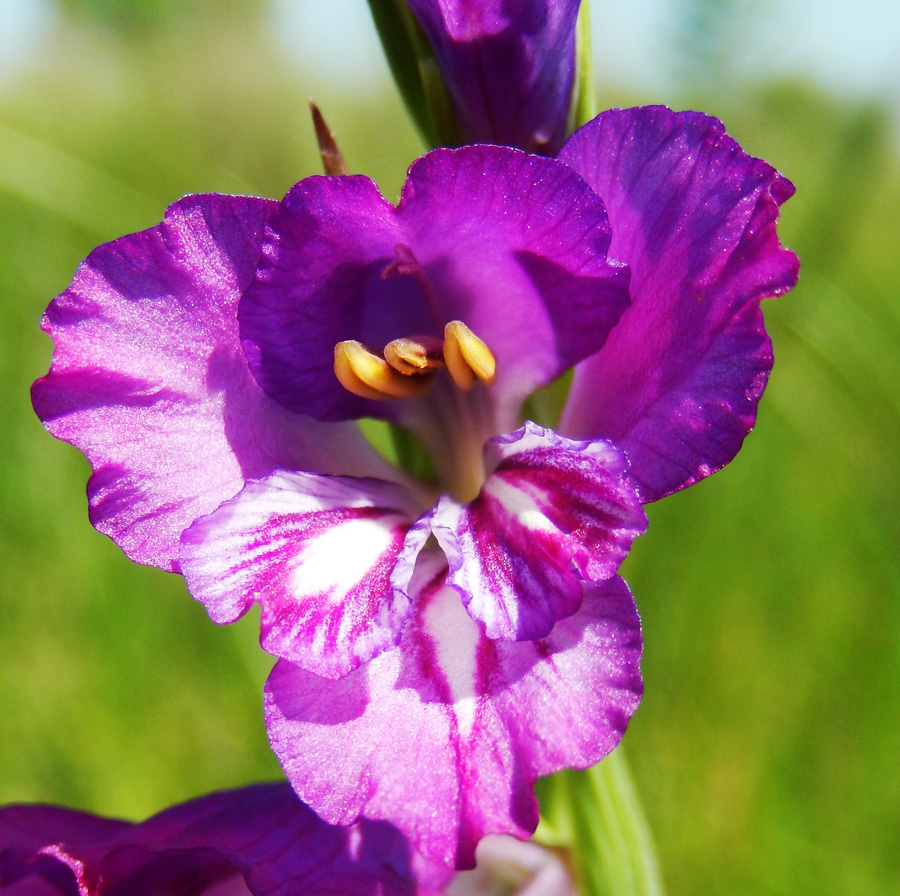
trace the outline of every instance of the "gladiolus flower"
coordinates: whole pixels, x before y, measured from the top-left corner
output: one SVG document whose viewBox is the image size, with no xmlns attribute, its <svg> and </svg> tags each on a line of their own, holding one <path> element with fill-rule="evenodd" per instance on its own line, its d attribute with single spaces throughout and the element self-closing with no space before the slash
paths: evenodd
<svg viewBox="0 0 900 896">
<path fill-rule="evenodd" d="M 262 606 L 262 645 L 279 658 L 265 690 L 271 742 L 298 794 L 329 822 L 347 824 L 362 816 L 390 820 L 424 855 L 461 867 L 472 866 L 477 840 L 491 832 L 527 837 L 538 823 L 532 781 L 559 768 L 592 766 L 616 746 L 640 697 L 640 631 L 632 599 L 616 569 L 646 522 L 641 505 L 696 482 L 731 460 L 749 430 L 773 360 L 759 301 L 790 289 L 798 275 L 796 258 L 780 246 L 774 229 L 779 207 L 794 188 L 765 162 L 746 156 L 715 119 L 656 107 L 606 112 L 574 134 L 553 160 L 494 145 L 435 151 L 415 162 L 396 208 L 364 176 L 309 177 L 279 202 L 222 196 L 188 197 L 170 208 L 162 225 L 95 249 L 44 319 L 57 347 L 50 373 L 34 386 L 34 406 L 52 433 L 82 448 L 95 468 L 89 486 L 92 520 L 134 559 L 180 572 L 216 622 L 232 622 L 257 602 Z M 390 466 L 365 443 L 353 420 L 376 417 L 416 436 L 434 461 L 435 477 L 424 481 Z M 522 420 L 525 399 L 571 367 L 573 385 L 556 431 Z"/>
</svg>

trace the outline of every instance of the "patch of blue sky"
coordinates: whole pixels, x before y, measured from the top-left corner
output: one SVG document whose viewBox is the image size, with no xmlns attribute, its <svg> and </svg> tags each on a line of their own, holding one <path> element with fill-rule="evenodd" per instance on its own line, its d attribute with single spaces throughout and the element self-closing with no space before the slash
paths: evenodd
<svg viewBox="0 0 900 896">
<path fill-rule="evenodd" d="M 752 82 L 783 76 L 805 77 L 836 93 L 851 96 L 881 96 L 900 103 L 900 1 L 890 0 L 734 0 L 738 15 L 715 36 L 729 54 L 723 65 L 723 75 Z M 331 81 L 339 89 L 380 89 L 389 79 L 365 0 L 329 0 L 328 4 L 309 0 L 271 0 L 267 23 L 286 54 L 304 70 Z M 595 66 L 601 80 L 664 96 L 680 86 L 685 73 L 672 38 L 679 33 L 679 14 L 692 5 L 690 0 L 634 0 L 624 3 L 611 0 L 593 0 L 592 9 Z M 52 0 L 0 0 L 0 78 L 33 61 L 56 18 Z"/>
<path fill-rule="evenodd" d="M 732 55 L 727 64 L 731 75 L 754 82 L 782 76 L 805 77 L 830 90 L 851 96 L 874 95 L 900 96 L 900 2 L 893 0 L 762 0 L 738 4 L 732 34 L 726 28 L 720 36 Z M 270 24 L 285 49 L 303 68 L 322 73 L 340 86 L 379 85 L 388 75 L 364 0 L 330 0 L 329 4 L 285 0 L 272 0 Z M 599 75 L 616 83 L 633 85 L 643 91 L 667 90 L 680 77 L 677 56 L 672 47 L 672 37 L 678 30 L 678 15 L 688 4 L 671 0 L 631 0 L 627 3 L 593 0 L 592 15 L 595 64 Z"/>
<path fill-rule="evenodd" d="M 0 0 L 0 78 L 19 69 L 33 61 L 36 53 L 40 50 L 41 42 L 54 21 L 54 9 L 50 0 Z"/>
</svg>

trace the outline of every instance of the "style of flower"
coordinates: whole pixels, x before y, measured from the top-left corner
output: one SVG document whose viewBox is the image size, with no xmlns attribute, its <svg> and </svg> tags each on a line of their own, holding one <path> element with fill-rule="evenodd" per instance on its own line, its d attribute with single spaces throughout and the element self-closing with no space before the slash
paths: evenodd
<svg viewBox="0 0 900 896">
<path fill-rule="evenodd" d="M 592 766 L 616 745 L 640 698 L 640 630 L 631 594 L 615 571 L 646 521 L 640 505 L 691 484 L 731 461 L 750 428 L 773 359 L 758 303 L 793 286 L 797 259 L 781 247 L 774 230 L 779 206 L 794 190 L 770 165 L 746 155 L 713 118 L 658 107 L 606 112 L 571 137 L 556 161 L 493 145 L 434 151 L 415 162 L 396 208 L 364 177 L 308 178 L 279 202 L 224 196 L 190 196 L 170 208 L 162 225 L 95 249 L 44 318 L 57 347 L 51 371 L 34 388 L 34 405 L 51 432 L 83 449 L 94 469 L 88 488 L 92 521 L 136 560 L 180 572 L 216 622 L 229 622 L 261 603 L 262 645 L 278 658 L 265 690 L 270 741 L 297 793 L 330 823 L 351 824 L 362 816 L 391 821 L 429 858 L 471 868 L 477 842 L 490 832 L 529 837 L 538 820 L 533 780 L 558 768 Z M 377 417 L 416 435 L 434 460 L 436 482 L 419 481 L 390 466 L 368 446 L 352 420 Z M 521 420 L 524 400 L 569 368 L 575 368 L 570 395 L 555 431 Z"/>
<path fill-rule="evenodd" d="M 576 23 L 581 0 L 478 0 L 407 0 L 410 7 L 429 40 L 448 93 L 463 143 L 485 142 L 508 145 L 543 154 L 556 154 L 565 139 L 574 87 L 576 62 Z"/>
<path fill-rule="evenodd" d="M 377 896 L 425 896 L 441 892 L 452 875 L 412 854 L 405 839 L 388 823 L 363 820 L 351 827 L 334 827 L 323 822 L 298 800 L 288 784 L 270 784 L 213 794 L 171 808 L 137 824 L 47 805 L 17 805 L 0 807 L 0 892 L 14 896 L 102 896 L 108 894 L 176 893 L 191 896 L 321 896 L 350 893 Z"/>
</svg>

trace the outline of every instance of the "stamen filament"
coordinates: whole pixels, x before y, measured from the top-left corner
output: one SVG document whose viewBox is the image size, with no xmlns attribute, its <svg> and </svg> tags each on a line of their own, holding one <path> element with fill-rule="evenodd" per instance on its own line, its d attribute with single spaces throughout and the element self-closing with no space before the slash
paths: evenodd
<svg viewBox="0 0 900 896">
<path fill-rule="evenodd" d="M 430 386 L 432 377 L 425 371 L 412 376 L 401 373 L 380 357 L 355 340 L 338 342 L 334 351 L 334 371 L 341 385 L 351 393 L 364 398 L 380 400 L 416 397 L 424 394 Z"/>
</svg>

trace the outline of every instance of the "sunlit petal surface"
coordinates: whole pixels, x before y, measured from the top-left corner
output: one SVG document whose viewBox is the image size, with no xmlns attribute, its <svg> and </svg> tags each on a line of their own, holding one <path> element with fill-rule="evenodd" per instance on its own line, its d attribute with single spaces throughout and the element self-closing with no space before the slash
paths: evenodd
<svg viewBox="0 0 900 896">
<path fill-rule="evenodd" d="M 473 867 L 476 842 L 488 832 L 528 837 L 538 822 L 538 806 L 530 788 L 536 778 L 564 767 L 586 767 L 598 761 L 617 744 L 639 700 L 642 688 L 638 668 L 641 645 L 639 624 L 630 593 L 619 577 L 586 588 L 580 611 L 557 624 L 548 638 L 522 642 L 491 641 L 464 609 L 455 590 L 442 585 L 440 572 L 416 597 L 413 617 L 406 627 L 398 649 L 384 653 L 338 682 L 320 679 L 285 661 L 278 661 L 266 686 L 266 715 L 272 744 L 297 792 L 332 823 L 352 823 L 363 811 L 368 817 L 391 819 L 423 853 L 458 867 Z M 441 564 L 423 563 L 425 579 Z"/>
<path fill-rule="evenodd" d="M 277 467 L 325 472 L 382 473 L 384 468 L 353 428 L 326 427 L 290 414 L 266 396 L 250 374 L 237 336 L 237 302 L 256 271 L 263 225 L 278 203 L 259 199 L 210 195 L 187 197 L 170 207 L 161 225 L 101 246 L 81 265 L 71 286 L 48 307 L 42 326 L 54 338 L 55 352 L 50 372 L 33 386 L 34 407 L 51 433 L 83 450 L 94 468 L 88 487 L 92 522 L 137 561 L 176 570 L 180 535 L 192 522 L 238 492 L 247 478 L 264 476 Z"/>
</svg>

